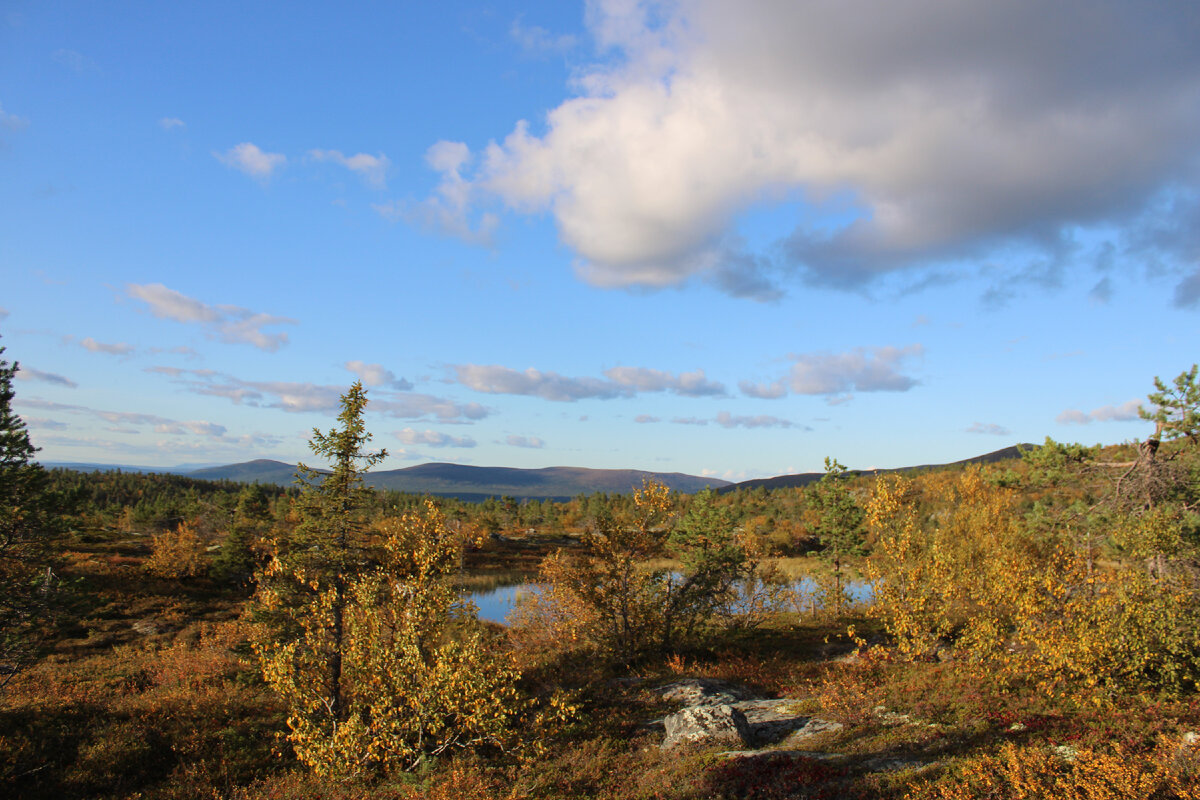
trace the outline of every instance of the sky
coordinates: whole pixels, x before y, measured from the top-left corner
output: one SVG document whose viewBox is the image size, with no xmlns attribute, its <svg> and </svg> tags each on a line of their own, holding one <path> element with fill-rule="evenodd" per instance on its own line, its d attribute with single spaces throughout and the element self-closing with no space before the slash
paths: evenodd
<svg viewBox="0 0 1200 800">
<path fill-rule="evenodd" d="M 820 470 L 827 455 L 854 469 L 955 461 L 1025 441 L 1120 442 L 1152 432 L 1136 413 L 1158 375 L 1170 380 L 1200 358 L 1200 8 L 1195 2 L 878 0 L 849 3 L 802 0 L 521 2 L 8 2 L 0 8 L 0 341 L 19 366 L 15 403 L 45 461 L 164 466 L 306 459 L 312 430 L 333 428 L 341 394 L 357 379 L 368 388 L 367 426 L 392 469 L 436 460 L 487 466 L 633 468 L 736 480 Z"/>
</svg>

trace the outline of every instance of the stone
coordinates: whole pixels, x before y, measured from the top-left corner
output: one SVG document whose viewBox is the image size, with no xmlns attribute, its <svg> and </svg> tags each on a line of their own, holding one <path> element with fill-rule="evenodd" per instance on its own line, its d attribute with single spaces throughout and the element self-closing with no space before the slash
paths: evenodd
<svg viewBox="0 0 1200 800">
<path fill-rule="evenodd" d="M 134 622 L 131 627 L 137 633 L 148 636 L 157 635 L 160 631 L 159 625 L 152 620 L 146 619 Z"/>
<path fill-rule="evenodd" d="M 775 742 L 809 722 L 809 717 L 798 712 L 799 705 L 796 700 L 784 699 L 777 700 L 753 700 L 737 702 L 732 705 L 745 715 L 755 743 L 764 744 Z"/>
<path fill-rule="evenodd" d="M 794 749 L 812 739 L 823 734 L 833 734 L 839 732 L 845 728 L 843 724 L 835 721 L 825 720 L 814 717 L 809 717 L 783 740 L 782 747 L 789 749 Z"/>
<path fill-rule="evenodd" d="M 687 708 L 664 718 L 665 737 L 661 747 L 667 749 L 687 744 L 723 744 L 727 746 L 735 746 L 749 744 L 752 738 L 750 727 L 744 714 L 730 705 L 704 705 Z"/>
<path fill-rule="evenodd" d="M 664 685 L 655 690 L 664 700 L 678 703 L 685 707 L 716 705 L 727 705 L 741 701 L 759 699 L 755 693 L 745 687 L 717 679 L 699 678 L 684 678 Z"/>
</svg>

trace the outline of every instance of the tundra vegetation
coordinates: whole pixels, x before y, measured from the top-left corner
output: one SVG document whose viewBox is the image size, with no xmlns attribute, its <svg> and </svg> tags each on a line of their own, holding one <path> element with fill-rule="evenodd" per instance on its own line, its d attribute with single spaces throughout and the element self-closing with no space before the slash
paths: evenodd
<svg viewBox="0 0 1200 800">
<path fill-rule="evenodd" d="M 12 402 L 12 367 L 0 361 L 0 564 L 5 603 L 0 621 L 0 780 L 7 796 L 35 798 L 625 798 L 1180 798 L 1200 795 L 1200 395 L 1195 367 L 1168 383 L 1157 379 L 1143 412 L 1152 437 L 1104 448 L 1046 442 L 1019 460 L 864 477 L 828 459 L 825 479 L 804 488 L 679 495 L 653 483 L 625 495 L 591 495 L 560 503 L 499 498 L 476 504 L 365 489 L 360 477 L 377 459 L 362 421 L 367 395 L 357 384 L 345 395 L 336 427 L 311 438 L 326 473 L 304 470 L 296 487 L 247 486 L 172 476 L 42 470 Z M 651 720 L 673 710 L 653 689 L 681 677 L 720 679 L 781 699 L 797 714 L 839 723 L 794 750 L 782 745 L 739 759 L 702 744 L 664 750 Z M 532 583 L 505 627 L 480 620 L 465 592 L 515 582 Z M 871 581 L 873 603 L 855 603 L 845 590 L 850 580 Z"/>
</svg>

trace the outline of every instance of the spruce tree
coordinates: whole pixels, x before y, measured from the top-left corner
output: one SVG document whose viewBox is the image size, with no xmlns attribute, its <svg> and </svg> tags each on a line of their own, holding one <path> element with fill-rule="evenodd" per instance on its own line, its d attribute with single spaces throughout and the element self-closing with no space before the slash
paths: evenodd
<svg viewBox="0 0 1200 800">
<path fill-rule="evenodd" d="M 846 484 L 849 477 L 846 468 L 835 459 L 825 458 L 825 474 L 810 492 L 809 501 L 819 516 L 815 531 L 821 544 L 820 557 L 831 566 L 834 585 L 832 593 L 835 613 L 841 614 L 845 598 L 844 566 L 848 556 L 861 555 L 865 552 L 864 526 L 865 512 L 850 492 Z"/>
<path fill-rule="evenodd" d="M 325 433 L 315 428 L 309 446 L 315 454 L 329 462 L 329 471 L 298 464 L 297 480 L 303 485 L 297 509 L 301 520 L 290 536 L 277 538 L 272 562 L 259 580 L 259 598 L 278 635 L 299 645 L 295 653 L 300 671 L 316 670 L 319 699 L 310 714 L 312 724 L 334 730 L 345 721 L 343 667 L 345 648 L 345 618 L 349 587 L 356 569 L 361 569 L 366 556 L 362 534 L 365 528 L 364 508 L 371 493 L 362 482 L 362 474 L 386 456 L 386 450 L 373 453 L 363 450 L 372 437 L 364 428 L 363 413 L 368 400 L 361 382 L 356 382 L 341 399 L 340 426 Z"/>
<path fill-rule="evenodd" d="M 19 369 L 17 361 L 10 364 L 0 357 L 0 686 L 26 664 L 33 653 L 36 627 L 47 607 L 52 579 L 45 563 L 47 538 L 54 519 L 47 490 L 47 477 L 41 466 L 32 460 L 38 449 L 33 446 L 24 422 L 11 408 L 14 395 L 13 380 Z M 0 346 L 0 356 L 6 350 Z"/>
<path fill-rule="evenodd" d="M 267 623 L 255 648 L 266 680 L 287 707 L 290 741 L 299 759 L 319 774 L 356 777 L 409 769 L 452 749 L 501 745 L 511 734 L 517 713 L 524 707 L 516 688 L 518 674 L 510 656 L 495 652 L 471 605 L 462 603 L 451 579 L 459 566 L 461 540 L 450 533 L 441 512 L 429 501 L 397 518 L 375 520 L 376 547 L 369 546 L 367 524 L 370 490 L 363 486 L 362 474 L 385 455 L 364 450 L 371 437 L 363 427 L 364 391 L 357 382 L 342 399 L 341 426 L 326 433 L 316 430 L 310 448 L 331 463 L 329 472 L 300 466 L 303 489 L 297 506 L 299 521 L 291 535 L 277 538 L 271 565 L 258 576 L 257 604 Z"/>
</svg>

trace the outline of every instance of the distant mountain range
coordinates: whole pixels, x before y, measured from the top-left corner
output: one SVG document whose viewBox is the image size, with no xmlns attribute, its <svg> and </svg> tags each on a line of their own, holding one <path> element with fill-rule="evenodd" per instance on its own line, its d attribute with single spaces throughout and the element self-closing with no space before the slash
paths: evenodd
<svg viewBox="0 0 1200 800">
<path fill-rule="evenodd" d="M 638 488 L 649 478 L 680 492 L 691 494 L 709 487 L 722 493 L 738 489 L 763 487 L 768 489 L 805 486 L 820 479 L 824 473 L 807 473 L 744 481 L 736 484 L 723 480 L 680 473 L 665 473 L 634 470 L 557 467 L 530 469 L 473 466 L 444 463 L 428 463 L 408 468 L 368 472 L 364 481 L 372 487 L 411 493 L 455 497 L 468 501 L 478 501 L 491 497 L 511 496 L 520 499 L 565 499 L 595 492 L 626 493 Z M 182 465 L 175 467 L 149 467 L 87 463 L 48 463 L 44 466 L 86 471 L 122 470 L 128 472 L 153 472 L 184 475 L 190 478 L 292 486 L 295 482 L 296 465 L 267 459 L 260 459 L 236 464 L 217 466 Z M 1021 449 L 1036 447 L 1024 443 L 953 463 L 880 470 L 850 470 L 855 476 L 981 463 L 989 463 L 1018 457 Z"/>
<path fill-rule="evenodd" d="M 947 464 L 930 464 L 899 468 L 864 470 L 847 470 L 848 475 L 873 475 L 963 466 L 974 464 L 986 464 L 1020 457 L 1023 450 L 1037 449 L 1038 445 L 1028 444 L 1019 444 L 981 455 Z M 720 493 L 741 489 L 752 489 L 760 487 L 768 489 L 802 487 L 818 481 L 824 476 L 825 472 L 818 472 L 779 476 L 771 478 L 749 480 L 716 489 Z"/>
<path fill-rule="evenodd" d="M 715 489 L 728 485 L 728 481 L 676 473 L 665 473 L 634 470 L 557 467 L 534 469 L 471 466 L 446 463 L 429 463 L 401 469 L 372 471 L 364 476 L 365 483 L 376 488 L 419 494 L 451 496 L 470 501 L 503 496 L 519 498 L 568 499 L 577 495 L 598 492 L 625 493 L 640 487 L 646 479 L 652 479 L 683 493 L 695 493 L 708 486 Z M 294 483 L 295 465 L 269 460 L 257 460 L 238 464 L 196 470 L 186 473 L 190 477 L 211 480 L 227 480 L 290 485 Z"/>
</svg>

